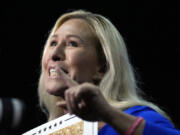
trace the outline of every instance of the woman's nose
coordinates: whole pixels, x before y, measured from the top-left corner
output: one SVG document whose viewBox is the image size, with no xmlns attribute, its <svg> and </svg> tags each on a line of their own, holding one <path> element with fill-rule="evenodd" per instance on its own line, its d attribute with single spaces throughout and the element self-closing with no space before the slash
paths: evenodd
<svg viewBox="0 0 180 135">
<path fill-rule="evenodd" d="M 52 53 L 52 60 L 55 61 L 61 61 L 65 60 L 64 46 L 62 45 L 57 45 L 54 49 Z"/>
</svg>

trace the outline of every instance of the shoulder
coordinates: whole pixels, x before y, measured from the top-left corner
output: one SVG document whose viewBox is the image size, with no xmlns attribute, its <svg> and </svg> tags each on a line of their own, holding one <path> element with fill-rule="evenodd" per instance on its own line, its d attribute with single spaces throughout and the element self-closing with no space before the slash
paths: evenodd
<svg viewBox="0 0 180 135">
<path fill-rule="evenodd" d="M 137 105 L 139 106 L 134 106 L 125 110 L 124 112 L 131 115 L 142 117 L 147 121 L 151 123 L 155 123 L 166 127 L 170 127 L 172 128 L 174 127 L 171 122 L 162 115 L 161 114 L 157 112 L 153 109 L 147 106 L 141 106 Z"/>
<path fill-rule="evenodd" d="M 175 129 L 171 122 L 168 120 L 162 115 L 157 112 L 151 108 L 147 106 L 134 106 L 125 110 L 124 112 L 128 114 L 133 115 L 137 117 L 142 117 L 146 120 L 146 124 L 143 135 L 156 134 L 163 134 L 167 132 L 168 135 L 173 133 L 174 135 L 177 131 L 177 134 L 179 134 L 179 131 L 173 130 Z M 98 135 L 118 135 L 118 134 L 110 125 L 106 124 L 100 131 Z"/>
</svg>

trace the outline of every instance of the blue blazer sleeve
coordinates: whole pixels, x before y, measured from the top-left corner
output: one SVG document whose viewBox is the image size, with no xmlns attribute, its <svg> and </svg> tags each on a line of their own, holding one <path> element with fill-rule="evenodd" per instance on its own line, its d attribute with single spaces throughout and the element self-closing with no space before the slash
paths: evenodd
<svg viewBox="0 0 180 135">
<path fill-rule="evenodd" d="M 180 135 L 180 131 L 174 128 L 174 127 L 171 122 L 161 115 L 149 107 L 145 106 L 134 106 L 124 111 L 125 113 L 136 116 L 136 117 L 140 116 L 144 118 L 146 122 L 145 125 L 143 133 L 143 135 Z M 98 135 L 119 135 L 112 127 L 107 124 L 101 129 Z"/>
<path fill-rule="evenodd" d="M 146 123 L 144 130 L 143 135 L 180 135 L 180 131 L 173 128 L 164 127 L 164 126 L 153 123 L 147 122 Z"/>
</svg>

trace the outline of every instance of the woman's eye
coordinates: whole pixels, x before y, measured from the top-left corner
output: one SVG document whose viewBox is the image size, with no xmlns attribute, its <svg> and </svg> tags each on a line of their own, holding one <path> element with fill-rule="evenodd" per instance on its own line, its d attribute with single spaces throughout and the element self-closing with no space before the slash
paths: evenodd
<svg viewBox="0 0 180 135">
<path fill-rule="evenodd" d="M 74 41 L 70 41 L 68 44 L 69 46 L 76 47 L 78 46 L 78 43 Z"/>
<path fill-rule="evenodd" d="M 52 41 L 50 44 L 50 46 L 56 46 L 57 44 L 57 42 L 56 41 Z"/>
</svg>

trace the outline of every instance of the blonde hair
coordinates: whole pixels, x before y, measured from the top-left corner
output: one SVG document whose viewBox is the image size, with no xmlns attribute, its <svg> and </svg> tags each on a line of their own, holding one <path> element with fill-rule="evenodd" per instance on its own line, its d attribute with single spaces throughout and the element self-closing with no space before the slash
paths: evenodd
<svg viewBox="0 0 180 135">
<path fill-rule="evenodd" d="M 153 103 L 149 102 L 142 98 L 141 94 L 141 90 L 137 87 L 136 78 L 135 80 L 134 70 L 129 60 L 127 50 L 123 38 L 113 24 L 106 18 L 98 14 L 93 14 L 93 13 L 81 10 L 77 10 L 72 12 L 66 13 L 59 18 L 56 22 L 49 36 L 54 34 L 59 27 L 66 21 L 70 19 L 77 18 L 83 19 L 89 24 L 98 40 L 101 46 L 101 49 L 105 58 L 106 63 L 104 63 L 106 66 L 106 71 L 104 76 L 99 85 L 99 87 L 102 92 L 109 103 L 115 107 L 119 108 L 119 109 L 123 110 L 136 105 L 144 105 L 148 106 L 152 108 L 169 119 L 170 119 L 166 114 L 166 113 Z M 51 99 L 45 98 L 49 96 L 48 94 L 42 94 L 45 90 L 41 88 L 43 84 L 42 79 L 42 74 L 39 83 L 39 89 L 40 103 L 45 103 L 47 108 L 50 112 L 54 111 L 58 111 L 54 108 L 51 107 L 56 105 L 51 103 Z M 48 44 L 49 40 L 48 38 L 44 50 L 44 54 L 46 50 L 46 45 Z M 57 97 L 53 97 L 58 100 Z"/>
</svg>

